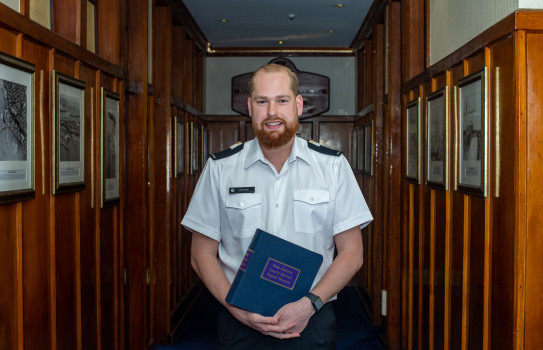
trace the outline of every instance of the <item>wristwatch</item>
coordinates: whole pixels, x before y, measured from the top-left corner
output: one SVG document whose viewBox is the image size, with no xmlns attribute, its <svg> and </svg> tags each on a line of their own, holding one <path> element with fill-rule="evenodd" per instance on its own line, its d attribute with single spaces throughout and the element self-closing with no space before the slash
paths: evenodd
<svg viewBox="0 0 543 350">
<path fill-rule="evenodd" d="M 305 297 L 309 298 L 317 314 L 320 310 L 323 306 L 323 303 L 320 297 L 312 293 L 308 293 Z"/>
</svg>

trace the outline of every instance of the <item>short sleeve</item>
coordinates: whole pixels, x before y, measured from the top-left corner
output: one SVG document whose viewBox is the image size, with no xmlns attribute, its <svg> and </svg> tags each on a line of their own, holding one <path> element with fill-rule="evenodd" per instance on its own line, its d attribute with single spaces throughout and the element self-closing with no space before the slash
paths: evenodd
<svg viewBox="0 0 543 350">
<path fill-rule="evenodd" d="M 186 213 L 181 222 L 182 225 L 191 231 L 195 231 L 218 241 L 220 240 L 220 203 L 219 180 L 216 162 L 209 158 L 198 181 Z"/>
<path fill-rule="evenodd" d="M 336 175 L 337 183 L 337 188 L 334 215 L 334 219 L 332 225 L 333 235 L 343 232 L 356 226 L 360 226 L 361 229 L 370 223 L 373 219 L 370 211 L 354 175 L 350 166 L 343 154 L 337 160 L 337 171 Z"/>
</svg>

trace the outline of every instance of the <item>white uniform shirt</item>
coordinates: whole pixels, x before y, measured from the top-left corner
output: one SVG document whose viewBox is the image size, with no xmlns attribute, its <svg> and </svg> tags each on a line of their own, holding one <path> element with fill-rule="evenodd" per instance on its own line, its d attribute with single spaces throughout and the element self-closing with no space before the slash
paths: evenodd
<svg viewBox="0 0 543 350">
<path fill-rule="evenodd" d="M 350 167 L 345 157 L 324 154 L 309 148 L 307 141 L 296 138 L 290 155 L 279 174 L 274 167 L 264 156 L 256 139 L 246 142 L 241 151 L 221 159 L 209 159 L 199 179 L 187 211 L 181 224 L 191 231 L 196 231 L 219 242 L 219 260 L 228 280 L 232 282 L 257 227 L 258 228 L 323 255 L 323 262 L 313 285 L 319 281 L 332 263 L 335 247 L 333 236 L 356 226 L 364 227 L 373 219 Z M 254 193 L 230 193 L 235 192 L 251 192 L 254 186 Z M 239 190 L 248 187 L 249 191 Z"/>
</svg>

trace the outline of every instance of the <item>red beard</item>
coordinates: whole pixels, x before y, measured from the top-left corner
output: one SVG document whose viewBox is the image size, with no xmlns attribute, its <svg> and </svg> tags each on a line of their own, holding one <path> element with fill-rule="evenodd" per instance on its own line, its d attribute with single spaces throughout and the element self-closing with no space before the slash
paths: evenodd
<svg viewBox="0 0 543 350">
<path fill-rule="evenodd" d="M 297 118 L 293 124 L 287 124 L 283 119 L 279 118 L 270 118 L 265 120 L 261 124 L 261 128 L 257 130 L 256 125 L 253 124 L 253 130 L 257 138 L 264 147 L 269 148 L 276 148 L 284 145 L 288 143 L 296 134 L 299 124 Z M 277 120 L 282 122 L 284 127 L 284 131 L 267 131 L 265 128 L 265 123 L 271 120 Z"/>
</svg>

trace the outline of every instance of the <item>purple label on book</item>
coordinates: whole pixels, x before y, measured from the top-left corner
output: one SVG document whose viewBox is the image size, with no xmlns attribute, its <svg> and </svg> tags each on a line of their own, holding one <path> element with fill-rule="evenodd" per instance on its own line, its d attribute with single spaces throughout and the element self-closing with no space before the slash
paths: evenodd
<svg viewBox="0 0 543 350">
<path fill-rule="evenodd" d="M 244 271 L 245 271 L 247 267 L 254 252 L 252 250 L 248 249 L 240 265 L 240 269 Z"/>
<path fill-rule="evenodd" d="M 271 258 L 269 258 L 266 264 L 262 273 L 261 278 L 291 290 L 293 289 L 300 273 L 300 270 Z"/>
</svg>

